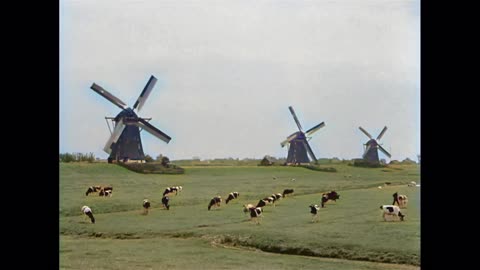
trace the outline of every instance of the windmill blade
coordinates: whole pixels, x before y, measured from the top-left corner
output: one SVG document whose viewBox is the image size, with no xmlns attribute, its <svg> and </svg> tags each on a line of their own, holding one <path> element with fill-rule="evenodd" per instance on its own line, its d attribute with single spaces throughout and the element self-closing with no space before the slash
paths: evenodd
<svg viewBox="0 0 480 270">
<path fill-rule="evenodd" d="M 369 151 L 371 147 L 371 144 L 368 144 L 365 150 L 363 156 L 362 154 L 362 158 L 365 158 L 366 155 Z"/>
<path fill-rule="evenodd" d="M 94 83 L 93 83 L 91 87 L 92 91 L 93 90 L 111 102 L 122 109 L 126 109 L 127 107 L 127 105 L 121 100 L 100 86 Z"/>
<path fill-rule="evenodd" d="M 108 141 L 107 141 L 103 150 L 109 154 L 111 153 L 111 145 L 114 143 L 116 143 L 123 131 L 125 127 L 125 123 L 124 125 L 123 120 L 122 118 L 116 125 L 113 132 L 110 137 Z"/>
<path fill-rule="evenodd" d="M 310 136 L 311 135 L 317 131 L 321 128 L 325 126 L 325 123 L 323 122 L 319 124 L 306 131 L 306 136 Z"/>
<path fill-rule="evenodd" d="M 292 106 L 289 106 L 289 109 L 298 127 L 301 132 L 302 130 L 302 128 L 298 119 L 294 111 Z"/>
<path fill-rule="evenodd" d="M 142 118 L 138 118 L 138 122 L 132 123 L 134 124 L 141 128 L 142 128 L 151 134 L 167 143 L 171 140 L 171 137 L 161 131 L 143 119 Z"/>
<path fill-rule="evenodd" d="M 133 107 L 133 109 L 136 109 L 138 106 L 137 112 L 139 112 L 140 111 L 151 92 L 157 81 L 157 79 L 152 75 L 147 83 L 145 87 L 141 93 Z"/>
<path fill-rule="evenodd" d="M 372 139 L 372 136 L 365 130 L 361 127 L 359 127 L 359 128 L 365 135 L 371 139 Z"/>
<path fill-rule="evenodd" d="M 389 157 L 387 158 L 391 158 L 391 154 L 386 151 L 381 145 L 378 145 L 378 148 L 387 156 Z"/>
<path fill-rule="evenodd" d="M 312 159 L 316 162 L 317 162 L 317 159 L 314 154 L 311 148 L 306 140 L 304 140 L 303 143 L 305 145 L 305 149 L 306 148 L 308 153 Z"/>
<path fill-rule="evenodd" d="M 294 139 L 298 136 L 298 133 L 294 133 L 294 134 L 288 137 L 285 141 L 281 142 L 281 147 L 283 147 L 288 143 Z"/>
<path fill-rule="evenodd" d="M 387 129 L 387 127 L 386 125 L 378 136 L 376 140 L 380 140 L 382 136 L 383 136 Z"/>
</svg>

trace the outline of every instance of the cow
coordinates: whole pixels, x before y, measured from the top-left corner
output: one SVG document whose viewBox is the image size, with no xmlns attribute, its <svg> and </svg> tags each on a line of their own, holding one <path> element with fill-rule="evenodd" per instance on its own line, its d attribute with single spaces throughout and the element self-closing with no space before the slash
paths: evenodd
<svg viewBox="0 0 480 270">
<path fill-rule="evenodd" d="M 385 222 L 386 221 L 394 221 L 398 216 L 400 219 L 400 221 L 404 221 L 405 215 L 401 213 L 400 208 L 399 206 L 393 205 L 381 205 L 380 208 L 383 212 L 382 216 Z"/>
<path fill-rule="evenodd" d="M 229 193 L 228 197 L 225 202 L 227 205 L 229 201 L 235 199 L 239 197 L 239 193 L 237 192 L 231 192 L 233 193 Z"/>
<path fill-rule="evenodd" d="M 144 210 L 143 214 L 148 215 L 148 212 L 151 205 L 149 201 L 147 200 L 149 199 L 145 199 L 144 198 L 143 203 L 142 205 Z"/>
<path fill-rule="evenodd" d="M 95 218 L 94 218 L 92 210 L 87 206 L 83 205 L 85 206 L 82 206 L 81 210 L 86 216 L 90 218 L 91 223 L 94 224 L 95 222 Z"/>
<path fill-rule="evenodd" d="M 91 193 L 99 191 L 101 188 L 101 186 L 92 186 L 88 187 L 88 188 L 86 192 L 86 196 L 87 196 Z"/>
<path fill-rule="evenodd" d="M 282 196 L 284 197 L 288 194 L 292 194 L 294 191 L 294 189 L 285 189 L 283 192 Z"/>
<path fill-rule="evenodd" d="M 261 207 L 258 207 L 254 208 L 250 208 L 250 214 L 251 220 L 253 220 L 256 224 L 260 224 L 260 220 L 259 222 L 258 217 L 262 217 L 262 213 L 263 211 Z"/>
<path fill-rule="evenodd" d="M 110 196 L 111 198 L 112 194 L 112 190 L 110 189 L 106 190 L 102 188 L 99 193 L 99 196 L 106 196 L 104 197 Z"/>
<path fill-rule="evenodd" d="M 398 192 L 397 192 L 393 194 L 393 201 L 392 205 L 398 204 L 397 205 L 401 208 L 406 208 L 406 207 L 408 203 L 408 197 L 406 195 L 400 194 L 399 196 Z"/>
<path fill-rule="evenodd" d="M 310 208 L 310 212 L 312 215 L 312 222 L 313 222 L 317 221 L 317 214 L 320 209 L 321 208 L 317 205 L 313 205 L 313 204 L 309 206 Z"/>
<path fill-rule="evenodd" d="M 220 207 L 220 205 L 222 201 L 222 200 L 221 196 L 216 196 L 212 198 L 208 206 L 208 207 L 209 212 L 212 206 Z"/>
<path fill-rule="evenodd" d="M 329 200 L 332 200 L 336 202 L 337 199 L 339 199 L 340 195 L 334 191 L 330 191 L 332 192 L 324 193 L 322 195 L 321 207 L 324 208 L 325 203 Z"/>
<path fill-rule="evenodd" d="M 169 204 L 169 200 L 170 200 L 168 196 L 163 196 L 161 202 L 162 200 L 162 203 L 163 207 L 167 209 L 168 211 L 170 206 Z"/>
<path fill-rule="evenodd" d="M 281 193 L 275 193 L 277 194 L 272 194 L 272 197 L 275 197 L 277 201 L 278 200 L 279 200 L 283 197 Z"/>
<path fill-rule="evenodd" d="M 269 201 L 264 199 L 263 199 L 259 201 L 255 207 L 257 208 L 259 207 L 263 207 L 267 205 L 268 202 L 269 204 Z"/>
<path fill-rule="evenodd" d="M 171 193 L 175 192 L 175 196 L 176 195 L 184 188 L 181 186 L 177 186 L 173 187 L 170 187 L 166 188 L 163 194 L 163 196 L 169 195 Z"/>
<path fill-rule="evenodd" d="M 243 211 L 244 213 L 248 213 L 249 212 L 251 208 L 255 208 L 256 207 L 252 204 L 245 204 L 247 205 L 243 205 Z"/>
</svg>

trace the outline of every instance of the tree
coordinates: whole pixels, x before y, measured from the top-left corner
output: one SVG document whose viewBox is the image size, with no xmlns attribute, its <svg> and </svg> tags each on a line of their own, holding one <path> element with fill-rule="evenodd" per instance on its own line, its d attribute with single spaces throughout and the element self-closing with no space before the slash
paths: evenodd
<svg viewBox="0 0 480 270">
<path fill-rule="evenodd" d="M 161 160 L 161 162 L 162 166 L 166 167 L 170 167 L 169 166 L 170 161 L 168 157 L 164 156 L 163 156 Z"/>
<path fill-rule="evenodd" d="M 152 157 L 151 156 L 147 154 L 145 157 L 145 162 L 153 162 L 154 161 Z"/>
</svg>

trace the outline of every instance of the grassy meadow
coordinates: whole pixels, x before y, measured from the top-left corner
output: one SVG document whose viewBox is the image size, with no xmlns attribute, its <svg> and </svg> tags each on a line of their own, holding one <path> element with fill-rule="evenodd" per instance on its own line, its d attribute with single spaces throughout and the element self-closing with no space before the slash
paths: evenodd
<svg viewBox="0 0 480 270">
<path fill-rule="evenodd" d="M 60 269 L 204 269 L 243 269 L 247 267 L 257 269 L 420 269 L 420 187 L 406 187 L 411 180 L 420 183 L 420 170 L 418 165 L 391 165 L 386 168 L 359 168 L 340 163 L 327 165 L 337 169 L 336 173 L 322 172 L 296 167 L 223 166 L 187 167 L 184 175 L 146 175 L 135 173 L 116 165 L 101 163 L 60 163 Z M 258 200 L 274 193 L 281 193 L 286 187 L 295 189 L 293 196 L 282 199 L 274 206 L 265 206 L 260 225 L 253 224 L 242 210 L 242 205 L 248 203 L 256 204 Z M 403 211 L 406 215 L 405 222 L 383 222 L 379 205 L 392 203 L 394 191 L 409 197 L 409 207 Z M 338 202 L 329 202 L 319 212 L 318 222 L 312 224 L 308 204 L 321 204 L 321 193 L 335 189 L 340 195 Z M 208 212 L 207 206 L 212 196 L 219 195 L 225 200 L 228 193 L 238 191 L 241 197 Z M 113 185 L 113 196 L 109 198 L 101 197 L 95 194 L 84 196 L 88 185 Z M 163 210 L 160 201 L 165 187 L 183 185 L 183 191 L 170 197 L 170 211 Z M 80 212 L 81 205 L 91 206 L 97 223 L 91 225 Z M 143 198 L 148 198 L 153 204 L 149 215 L 141 215 Z"/>
</svg>

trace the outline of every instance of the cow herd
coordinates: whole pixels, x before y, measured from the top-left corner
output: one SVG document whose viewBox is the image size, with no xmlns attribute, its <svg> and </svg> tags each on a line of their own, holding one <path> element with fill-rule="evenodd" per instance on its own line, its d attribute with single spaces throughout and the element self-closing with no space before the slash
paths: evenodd
<svg viewBox="0 0 480 270">
<path fill-rule="evenodd" d="M 256 224 L 260 224 L 259 218 L 262 218 L 263 208 L 268 205 L 273 205 L 281 199 L 290 196 L 294 193 L 294 189 L 286 189 L 281 193 L 275 193 L 260 200 L 259 200 L 257 204 L 247 204 L 243 205 L 243 211 L 245 214 L 250 213 L 250 220 Z M 400 211 L 407 207 L 408 199 L 406 195 L 395 193 L 393 195 L 393 203 L 390 205 L 381 205 L 380 207 L 384 221 L 404 221 L 406 215 Z M 337 201 L 341 196 L 335 191 L 330 191 L 330 192 L 322 194 L 320 206 L 316 204 L 309 205 L 310 211 L 312 218 L 311 222 L 318 222 L 318 213 L 321 208 L 325 208 L 325 204 L 329 201 Z M 175 186 L 173 187 L 167 187 L 163 192 L 161 201 L 164 209 L 169 210 L 170 208 L 170 197 L 174 192 L 176 196 L 184 188 L 181 186 Z M 91 193 L 98 192 L 99 196 L 112 196 L 113 186 L 89 186 L 86 192 L 86 197 Z M 218 209 L 223 201 L 221 196 L 217 195 L 212 198 L 209 203 L 207 208 L 209 212 L 213 207 Z M 95 223 L 95 219 L 92 211 L 90 207 L 84 205 L 81 209 L 83 214 L 90 219 L 91 223 Z M 147 215 L 151 206 L 151 202 L 147 199 L 144 199 L 142 203 L 143 210 L 142 214 Z M 225 203 L 226 204 L 240 196 L 240 193 L 235 191 L 228 194 Z"/>
</svg>

